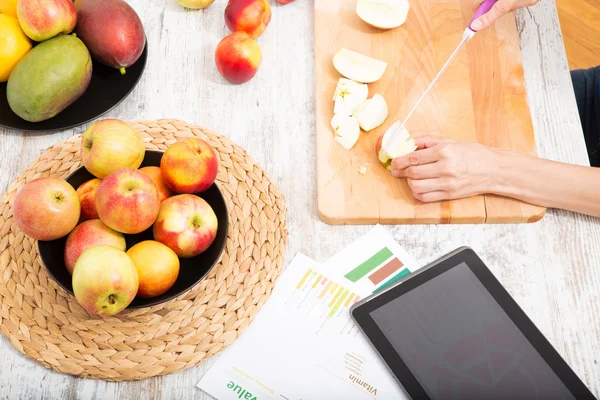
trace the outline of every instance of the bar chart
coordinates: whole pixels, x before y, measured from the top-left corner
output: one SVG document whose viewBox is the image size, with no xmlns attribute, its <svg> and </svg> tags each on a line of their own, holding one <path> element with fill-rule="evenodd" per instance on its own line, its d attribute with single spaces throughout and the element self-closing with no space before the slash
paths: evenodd
<svg viewBox="0 0 600 400">
<path fill-rule="evenodd" d="M 294 290 L 285 302 L 285 306 L 309 318 L 311 330 L 316 334 L 337 332 L 355 338 L 359 331 L 350 317 L 348 310 L 350 306 L 358 301 L 360 297 L 347 288 L 329 279 L 312 269 L 308 269 L 296 285 Z"/>
<path fill-rule="evenodd" d="M 359 294 L 361 298 L 377 292 L 395 283 L 405 277 L 418 268 L 416 261 L 402 248 L 398 244 L 384 227 L 378 226 L 351 245 L 335 255 L 326 262 L 321 270 L 325 273 L 327 278 L 332 278 L 344 284 L 352 292 Z"/>
<path fill-rule="evenodd" d="M 405 267 L 401 260 L 396 257 L 389 248 L 384 247 L 352 269 L 344 275 L 344 278 L 356 284 L 367 285 L 370 293 L 375 293 L 392 284 L 404 277 L 410 273 L 409 269 Z"/>
</svg>

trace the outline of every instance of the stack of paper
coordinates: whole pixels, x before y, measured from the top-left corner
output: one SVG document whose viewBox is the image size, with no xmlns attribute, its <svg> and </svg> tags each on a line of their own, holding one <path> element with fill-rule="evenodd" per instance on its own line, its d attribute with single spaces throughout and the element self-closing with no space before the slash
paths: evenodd
<svg viewBox="0 0 600 400">
<path fill-rule="evenodd" d="M 339 399 L 400 399 L 406 396 L 387 368 L 353 322 L 348 311 L 352 304 L 405 276 L 417 268 L 416 262 L 393 239 L 385 227 L 377 226 L 369 233 L 322 265 L 302 254 L 298 254 L 281 276 L 270 298 L 257 315 L 254 321 L 244 334 L 226 350 L 197 386 L 219 400 L 238 399 L 276 399 L 280 400 Z"/>
</svg>

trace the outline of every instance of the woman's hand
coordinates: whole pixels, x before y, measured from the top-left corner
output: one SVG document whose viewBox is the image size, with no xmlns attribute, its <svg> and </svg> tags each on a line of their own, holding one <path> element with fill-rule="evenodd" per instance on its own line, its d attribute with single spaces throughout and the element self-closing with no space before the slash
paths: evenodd
<svg viewBox="0 0 600 400">
<path fill-rule="evenodd" d="M 459 198 L 492 192 L 496 173 L 498 169 L 497 160 L 497 150 L 475 142 L 459 141 L 437 137 L 426 136 L 415 139 L 418 149 L 413 153 L 394 159 L 392 163 L 392 174 L 397 177 L 406 177 L 409 186 L 415 198 L 424 202 L 429 202 Z"/>
<path fill-rule="evenodd" d="M 471 27 L 477 31 L 487 28 L 497 20 L 506 14 L 515 10 L 537 4 L 540 0 L 498 0 L 498 2 L 494 5 L 490 11 L 474 21 Z M 475 11 L 484 0 L 474 0 L 474 9 Z"/>
</svg>

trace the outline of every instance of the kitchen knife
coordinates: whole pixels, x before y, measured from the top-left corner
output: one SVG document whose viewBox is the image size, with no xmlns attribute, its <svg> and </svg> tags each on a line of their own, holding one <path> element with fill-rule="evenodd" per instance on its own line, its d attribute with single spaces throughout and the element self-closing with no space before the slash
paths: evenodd
<svg viewBox="0 0 600 400">
<path fill-rule="evenodd" d="M 404 128 L 407 122 L 431 89 L 439 79 L 443 73 L 458 53 L 465 43 L 471 40 L 477 32 L 471 28 L 472 23 L 478 18 L 488 12 L 498 0 L 485 0 L 478 8 L 475 13 L 464 32 L 460 43 L 443 66 L 439 72 L 414 106 L 399 128 L 392 133 L 392 137 L 385 143 L 386 145 L 384 151 L 387 151 L 389 146 L 394 142 L 397 136 Z"/>
</svg>

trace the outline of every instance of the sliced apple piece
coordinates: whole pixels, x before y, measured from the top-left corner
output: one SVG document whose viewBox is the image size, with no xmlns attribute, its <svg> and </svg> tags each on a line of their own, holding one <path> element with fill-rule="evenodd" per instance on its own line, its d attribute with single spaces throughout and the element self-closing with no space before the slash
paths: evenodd
<svg viewBox="0 0 600 400">
<path fill-rule="evenodd" d="M 383 75 L 387 67 L 387 63 L 344 48 L 341 48 L 335 55 L 333 59 L 334 66 L 340 74 L 349 79 L 362 83 L 371 83 L 380 79 Z"/>
<path fill-rule="evenodd" d="M 368 24 L 376 28 L 387 30 L 399 27 L 406 21 L 410 7 L 409 0 L 358 0 L 357 2 L 356 11 L 359 17 Z"/>
<path fill-rule="evenodd" d="M 341 114 L 351 116 L 355 108 L 368 99 L 368 85 L 360 83 L 344 78 L 340 78 L 335 91 L 333 99 L 335 101 L 334 114 Z"/>
<path fill-rule="evenodd" d="M 360 128 L 358 123 L 354 117 L 340 114 L 335 114 L 331 121 L 331 125 L 334 131 L 335 139 L 341 146 L 348 150 L 352 148 L 356 143 L 360 135 Z"/>
<path fill-rule="evenodd" d="M 360 127 L 366 132 L 373 130 L 383 124 L 388 115 L 388 107 L 384 98 L 380 94 L 375 94 L 372 98 L 365 101 L 355 109 L 353 116 L 357 119 Z"/>
<path fill-rule="evenodd" d="M 402 128 L 402 131 L 394 138 L 392 143 L 388 143 L 393 138 L 393 133 L 397 131 L 401 128 L 401 123 L 397 121 L 393 124 L 392 124 L 380 138 L 376 146 L 376 151 L 380 162 L 389 170 L 391 170 L 391 164 L 393 159 L 410 153 L 416 150 L 417 146 L 414 140 L 406 128 Z"/>
</svg>

